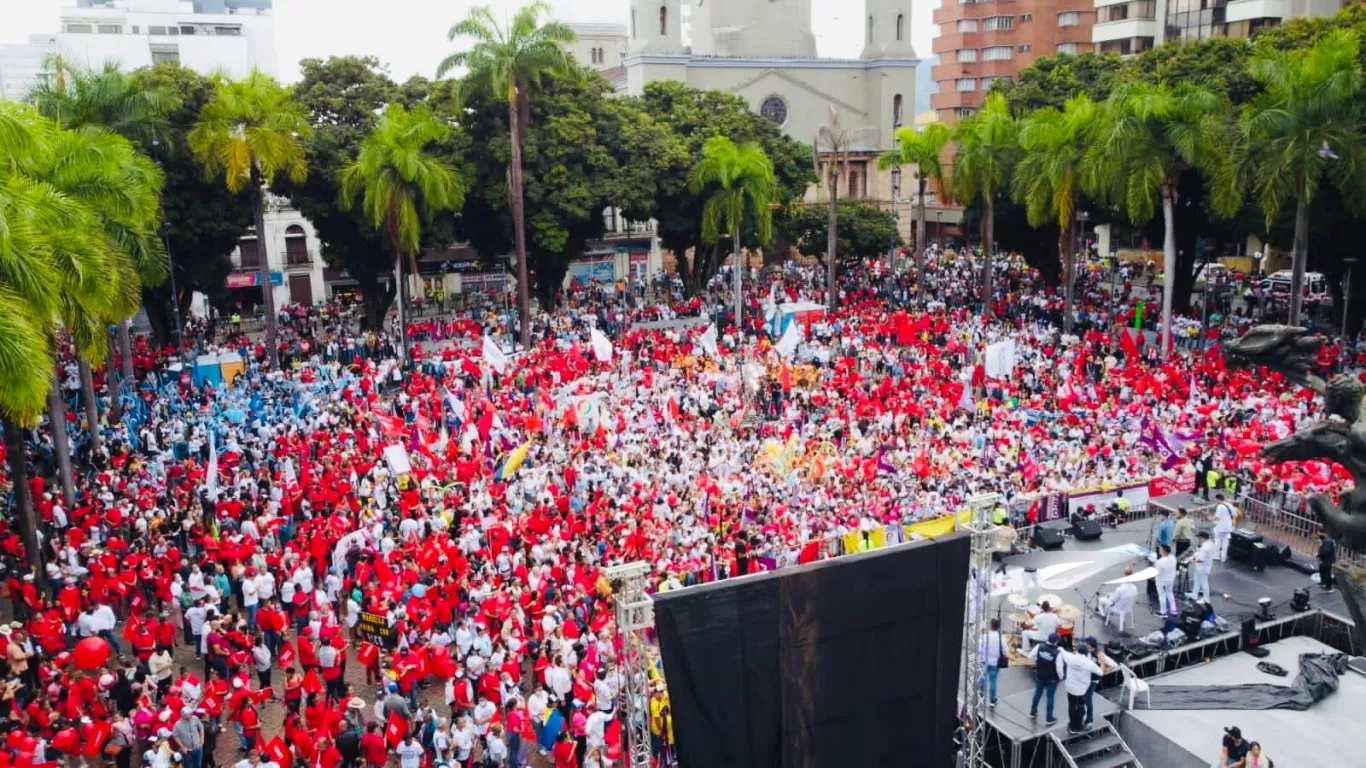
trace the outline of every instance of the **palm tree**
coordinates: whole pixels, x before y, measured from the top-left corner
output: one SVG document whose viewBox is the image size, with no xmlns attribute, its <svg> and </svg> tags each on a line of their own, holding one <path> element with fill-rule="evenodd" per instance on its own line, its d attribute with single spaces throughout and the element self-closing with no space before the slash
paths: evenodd
<svg viewBox="0 0 1366 768">
<path fill-rule="evenodd" d="M 73 261 L 68 269 L 78 272 L 97 257 L 102 271 L 88 284 L 63 293 L 58 314 L 71 341 L 79 369 L 92 445 L 100 446 L 99 419 L 93 396 L 90 367 L 104 359 L 108 342 L 107 327 L 137 312 L 143 284 L 156 285 L 168 275 L 168 267 L 159 235 L 161 172 L 124 137 L 93 125 L 66 131 L 52 124 L 48 132 L 45 151 L 35 169 L 37 175 L 61 193 L 83 206 L 91 217 L 94 246 L 80 245 L 83 250 L 97 249 L 97 255 L 77 251 L 55 250 L 56 256 Z M 49 416 L 63 488 L 69 504 L 75 501 L 65 423 L 65 405 L 61 393 L 57 368 L 49 401 Z"/>
<path fill-rule="evenodd" d="M 169 128 L 166 116 L 180 101 L 177 95 L 157 89 L 136 87 L 131 76 L 120 69 L 117 63 L 107 62 L 100 70 L 89 70 L 72 65 L 58 55 L 48 57 L 43 64 L 50 77 L 30 91 L 27 98 L 40 113 L 64 128 L 78 128 L 89 125 L 101 126 L 141 145 L 167 134 Z M 111 398 L 111 416 L 118 417 L 118 377 L 131 378 L 133 374 L 132 353 L 128 318 L 118 318 L 115 325 L 121 361 L 119 370 L 107 367 L 108 388 Z M 90 362 L 80 358 L 79 362 L 82 387 L 86 410 L 92 425 L 97 414 Z M 99 432 L 91 431 L 97 442 Z"/>
<path fill-rule="evenodd" d="M 838 185 L 844 168 L 848 166 L 850 138 L 847 131 L 840 126 L 837 110 L 832 104 L 829 108 L 830 123 L 819 126 L 812 148 L 814 168 L 818 179 L 822 178 L 820 155 L 822 141 L 828 146 L 829 161 L 823 180 L 829 196 L 827 239 L 827 298 L 829 309 L 835 309 L 838 301 L 837 280 L 838 276 L 837 249 L 837 217 Z"/>
<path fill-rule="evenodd" d="M 389 106 L 376 128 L 361 144 L 359 155 L 341 174 L 341 205 L 350 209 L 359 196 L 365 214 L 388 242 L 394 256 L 399 290 L 400 318 L 403 310 L 402 256 L 408 256 L 412 273 L 417 274 L 416 255 L 419 251 L 422 219 L 430 220 L 436 213 L 462 207 L 465 191 L 463 180 L 449 164 L 431 155 L 426 149 L 429 144 L 440 141 L 450 133 L 446 124 L 436 119 L 425 106 L 419 106 L 410 112 L 397 103 Z M 400 332 L 400 345 L 403 360 L 407 355 L 406 333 Z"/>
<path fill-rule="evenodd" d="M 519 333 L 524 344 L 529 344 L 530 313 L 522 170 L 522 139 L 524 127 L 529 119 L 529 93 L 546 75 L 569 75 L 575 67 L 566 47 L 577 38 L 568 24 L 552 21 L 541 24 L 539 18 L 552 12 L 549 4 L 539 0 L 521 8 L 506 27 L 499 26 L 488 6 L 473 7 L 467 18 L 449 29 L 448 40 L 466 37 L 475 40 L 470 50 L 452 54 L 441 62 L 436 73 L 439 78 L 459 66 L 468 70 L 460 88 L 478 90 L 507 103 L 511 146 L 508 170 L 509 204 L 513 219 L 515 255 L 518 269 Z"/>
<path fill-rule="evenodd" d="M 703 206 L 702 239 L 713 244 L 719 241 L 723 228 L 731 234 L 734 259 L 735 327 L 742 332 L 742 287 L 741 228 L 747 216 L 754 226 L 756 238 L 761 246 L 768 243 L 772 236 L 772 218 L 771 205 L 777 193 L 773 167 L 769 158 L 756 143 L 748 143 L 737 147 L 728 137 L 718 136 L 707 140 L 703 147 L 702 157 L 690 174 L 690 186 L 694 194 L 702 194 L 705 190 L 712 189 Z"/>
<path fill-rule="evenodd" d="M 1065 302 L 1064 331 L 1070 333 L 1072 328 L 1075 274 L 1075 255 L 1070 234 L 1077 205 L 1082 193 L 1082 168 L 1097 110 L 1096 105 L 1082 93 L 1068 100 L 1061 111 L 1048 107 L 1034 112 L 1021 123 L 1019 132 L 1020 156 L 1012 178 L 1012 192 L 1016 200 L 1025 205 L 1029 223 L 1036 228 L 1054 222 L 1059 226 L 1058 255 L 1062 266 Z"/>
<path fill-rule="evenodd" d="M 1083 186 L 1096 192 L 1102 200 L 1122 207 L 1133 224 L 1144 224 L 1152 218 L 1160 199 L 1164 222 L 1164 284 L 1161 329 L 1163 355 L 1170 353 L 1172 309 L 1176 256 L 1174 219 L 1178 180 L 1182 172 L 1193 169 L 1212 179 L 1227 175 L 1226 150 L 1230 137 L 1228 98 L 1200 83 L 1133 83 L 1116 89 L 1098 111 L 1094 136 L 1083 159 Z M 1216 184 L 1213 199 L 1216 212 L 1231 212 L 1237 205 L 1226 184 Z"/>
<path fill-rule="evenodd" d="M 36 426 L 52 388 L 54 341 L 57 320 L 72 303 L 88 304 L 108 294 L 108 278 L 114 270 L 107 260 L 107 242 L 96 220 L 82 204 L 54 188 L 41 174 L 50 164 L 49 151 L 57 130 L 26 107 L 0 100 L 0 357 L 0 411 L 17 520 L 29 561 L 39 582 L 45 579 L 28 479 L 24 430 Z"/>
<path fill-rule="evenodd" d="M 898 144 L 896 149 L 879 157 L 878 168 L 884 170 L 909 164 L 915 165 L 917 184 L 916 231 L 916 265 L 919 278 L 918 285 L 923 286 L 925 271 L 925 246 L 927 235 L 927 228 L 925 199 L 928 183 L 933 180 L 941 192 L 945 185 L 944 166 L 941 158 L 944 150 L 952 137 L 948 128 L 941 123 L 929 123 L 924 129 L 918 132 L 908 127 L 900 127 L 896 133 Z"/>
<path fill-rule="evenodd" d="M 1343 29 L 1331 31 L 1305 51 L 1260 51 L 1252 61 L 1250 73 L 1265 89 L 1245 108 L 1241 125 L 1241 178 L 1250 178 L 1253 192 L 1269 223 L 1289 200 L 1295 203 L 1295 219 L 1292 256 L 1293 264 L 1289 324 L 1300 324 L 1308 244 L 1310 207 L 1322 181 L 1329 180 L 1344 191 L 1344 199 L 1362 200 L 1362 175 L 1366 170 L 1366 113 L 1362 101 L 1362 68 L 1358 57 L 1360 41 L 1356 32 Z"/>
<path fill-rule="evenodd" d="M 1018 153 L 1018 126 L 1001 94 L 993 93 L 988 96 L 981 109 L 958 125 L 953 133 L 957 146 L 952 177 L 957 198 L 966 202 L 980 195 L 983 201 L 982 274 L 982 312 L 984 318 L 991 315 L 993 290 L 994 204 L 996 194 L 1007 188 L 1011 170 Z"/>
<path fill-rule="evenodd" d="M 198 121 L 187 137 L 188 144 L 209 180 L 223 174 L 229 190 L 235 193 L 248 185 L 252 204 L 262 290 L 266 344 L 272 366 L 279 368 L 277 329 L 263 211 L 263 186 L 282 173 L 299 184 L 308 176 L 305 154 L 299 139 L 312 133 L 304 109 L 290 98 L 289 91 L 268 75 L 254 69 L 245 79 L 235 80 L 217 77 L 213 94 L 201 110 Z"/>
</svg>

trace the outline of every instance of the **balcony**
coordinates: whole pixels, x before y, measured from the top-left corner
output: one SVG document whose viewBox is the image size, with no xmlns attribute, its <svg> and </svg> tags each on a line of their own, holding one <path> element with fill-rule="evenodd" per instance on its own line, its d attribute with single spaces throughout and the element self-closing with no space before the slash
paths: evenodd
<svg viewBox="0 0 1366 768">
<path fill-rule="evenodd" d="M 932 39 L 932 51 L 939 54 L 962 48 L 979 48 L 997 45 L 1014 45 L 1019 41 L 1027 41 L 1026 37 L 1022 36 L 1019 29 L 1009 30 L 983 31 L 966 33 L 948 32 L 941 32 L 940 36 Z"/>
<path fill-rule="evenodd" d="M 984 99 L 984 92 L 979 88 L 973 91 L 961 91 L 949 90 L 931 95 L 931 108 L 936 110 L 951 109 L 962 107 L 978 107 Z M 952 81 L 940 85 L 952 86 Z"/>
<path fill-rule="evenodd" d="M 1225 6 L 1225 21 L 1230 23 L 1263 19 L 1284 19 L 1292 16 L 1291 3 L 1287 0 L 1232 0 Z"/>
<path fill-rule="evenodd" d="M 933 10 L 932 17 L 933 22 L 937 24 L 951 23 L 962 18 L 980 18 L 997 15 L 1013 15 L 1017 9 L 1013 7 L 1016 0 L 983 0 L 973 3 L 963 3 L 952 0 L 942 0 L 941 6 Z"/>
<path fill-rule="evenodd" d="M 1024 66 L 1019 59 L 1030 54 L 1016 52 L 1013 59 L 970 62 L 964 63 L 941 63 L 932 68 L 932 78 L 937 81 L 953 80 L 962 77 L 976 77 L 1013 76 Z"/>
<path fill-rule="evenodd" d="M 1139 18 L 1097 23 L 1092 27 L 1091 41 L 1096 43 L 1135 38 L 1152 38 L 1156 36 L 1157 25 L 1155 19 L 1143 19 Z"/>
</svg>

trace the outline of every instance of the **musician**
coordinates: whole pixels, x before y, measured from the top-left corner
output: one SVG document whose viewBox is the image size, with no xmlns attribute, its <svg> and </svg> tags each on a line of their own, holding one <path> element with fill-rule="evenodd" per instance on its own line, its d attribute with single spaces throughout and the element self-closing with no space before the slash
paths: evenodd
<svg viewBox="0 0 1366 768">
<path fill-rule="evenodd" d="M 1177 562 L 1170 548 L 1165 546 L 1160 546 L 1157 554 L 1150 556 L 1150 560 L 1154 562 L 1157 572 L 1155 580 L 1158 593 L 1158 614 L 1177 614 L 1179 611 L 1174 594 L 1174 587 L 1177 575 Z"/>
<path fill-rule="evenodd" d="M 1040 604 L 1041 612 L 1037 615 L 1027 624 L 1027 628 L 1021 632 L 1021 641 L 1020 652 L 1026 655 L 1029 651 L 1031 642 L 1043 642 L 1051 635 L 1056 633 L 1061 623 L 1061 619 L 1053 612 L 1049 602 L 1045 601 Z"/>
</svg>

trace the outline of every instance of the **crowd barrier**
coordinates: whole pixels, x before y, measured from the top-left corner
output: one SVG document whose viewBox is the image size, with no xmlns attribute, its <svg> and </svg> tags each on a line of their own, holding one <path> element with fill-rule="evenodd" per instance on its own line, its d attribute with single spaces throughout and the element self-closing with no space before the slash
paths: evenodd
<svg viewBox="0 0 1366 768">
<path fill-rule="evenodd" d="M 1307 495 L 1292 491 L 1281 491 L 1251 482 L 1243 482 L 1235 503 L 1242 515 L 1240 527 L 1252 527 L 1275 542 L 1289 546 L 1295 554 L 1311 559 L 1317 559 L 1320 533 L 1324 530 L 1309 504 Z M 1366 553 L 1339 549 L 1338 560 L 1361 564 L 1366 563 Z"/>
</svg>

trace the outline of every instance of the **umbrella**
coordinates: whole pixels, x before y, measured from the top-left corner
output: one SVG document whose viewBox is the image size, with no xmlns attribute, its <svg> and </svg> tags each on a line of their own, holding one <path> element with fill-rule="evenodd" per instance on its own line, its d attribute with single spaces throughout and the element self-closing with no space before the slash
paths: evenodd
<svg viewBox="0 0 1366 768">
<path fill-rule="evenodd" d="M 512 451 L 505 460 L 495 475 L 495 479 L 500 481 L 508 479 L 521 465 L 525 459 L 531 443 L 528 441 Z"/>
</svg>

